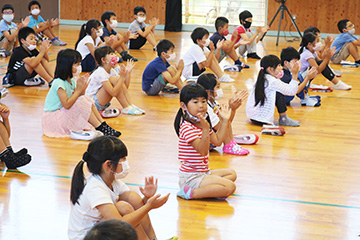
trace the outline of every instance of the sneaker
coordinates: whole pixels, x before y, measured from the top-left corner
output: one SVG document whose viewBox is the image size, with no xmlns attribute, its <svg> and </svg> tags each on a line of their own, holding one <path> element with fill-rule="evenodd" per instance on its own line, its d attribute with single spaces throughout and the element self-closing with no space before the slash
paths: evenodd
<svg viewBox="0 0 360 240">
<path fill-rule="evenodd" d="M 294 127 L 298 127 L 300 126 L 300 122 L 292 119 L 286 115 L 284 116 L 280 116 L 279 119 L 279 125 L 286 126 Z"/>
<path fill-rule="evenodd" d="M 230 75 L 225 74 L 218 80 L 221 82 L 229 83 L 230 82 L 234 82 L 236 81 L 229 76 Z"/>
<path fill-rule="evenodd" d="M 63 40 L 58 39 L 60 43 L 60 46 L 64 46 L 67 45 L 67 42 L 61 41 Z"/>
<path fill-rule="evenodd" d="M 248 53 L 247 56 L 249 58 L 257 59 L 261 59 L 261 57 L 259 57 L 256 53 L 256 52 L 252 53 Z"/>
<path fill-rule="evenodd" d="M 317 95 L 312 95 L 314 96 L 308 96 L 311 98 L 319 100 L 317 101 L 320 102 L 321 102 L 321 96 Z"/>
<path fill-rule="evenodd" d="M 312 89 L 310 90 L 317 92 L 315 91 L 322 92 L 331 92 L 333 91 L 330 87 L 322 85 L 310 84 L 309 89 Z"/>
<path fill-rule="evenodd" d="M 348 85 L 340 80 L 339 81 L 338 83 L 334 85 L 334 89 L 339 90 L 351 90 L 352 88 L 352 86 Z"/>
<path fill-rule="evenodd" d="M 125 61 L 129 60 L 133 60 L 135 62 L 139 60 L 135 58 L 134 57 L 127 53 L 125 53 L 121 55 L 123 60 Z"/>
<path fill-rule="evenodd" d="M 304 99 L 301 99 L 301 105 L 304 106 L 318 107 L 322 105 L 321 104 L 318 100 L 317 98 L 312 98 L 308 96 Z"/>
<path fill-rule="evenodd" d="M 124 114 L 133 115 L 140 115 L 144 114 L 138 111 L 138 110 L 131 106 L 127 106 L 129 107 L 122 109 L 122 113 Z"/>
<path fill-rule="evenodd" d="M 178 197 L 182 198 L 187 200 L 192 199 L 193 195 L 193 193 L 194 189 L 191 188 L 187 185 L 185 185 L 185 186 L 181 188 L 181 189 L 177 194 Z"/>
<path fill-rule="evenodd" d="M 4 49 L 0 49 L 0 57 L 6 58 L 7 57 L 11 55 L 11 52 Z"/>
<path fill-rule="evenodd" d="M 60 40 L 57 38 L 51 42 L 53 44 L 51 45 L 58 46 L 62 46 Z"/>
<path fill-rule="evenodd" d="M 354 62 L 354 63 L 349 61 L 345 61 L 343 60 L 339 63 L 343 66 L 346 67 L 356 67 L 356 68 L 360 66 L 358 63 Z"/>
<path fill-rule="evenodd" d="M 240 72 L 242 69 L 243 68 L 239 65 L 225 65 L 224 67 L 224 71 L 236 72 Z"/>
<path fill-rule="evenodd" d="M 7 96 L 9 92 L 8 91 L 6 88 L 2 88 L 0 91 L 0 99 L 1 99 Z"/>
<path fill-rule="evenodd" d="M 41 80 L 37 78 L 32 78 L 25 80 L 24 83 L 25 86 L 36 86 L 41 85 Z"/>
<path fill-rule="evenodd" d="M 256 144 L 259 138 L 256 134 L 248 134 L 244 135 L 234 135 L 233 137 L 234 141 L 238 144 L 245 145 L 251 145 Z"/>
<path fill-rule="evenodd" d="M 278 126 L 272 125 L 264 125 L 262 128 L 262 129 L 261 133 L 264 134 L 278 136 L 282 136 L 286 133 L 285 132 L 284 128 Z"/>
<path fill-rule="evenodd" d="M 104 118 L 113 118 L 119 116 L 121 112 L 119 109 L 115 108 L 108 108 L 103 111 L 99 111 L 100 115 Z"/>
<path fill-rule="evenodd" d="M 246 69 L 250 68 L 250 66 L 245 64 L 246 63 L 242 62 L 241 67 Z"/>
<path fill-rule="evenodd" d="M 175 88 L 167 85 L 162 89 L 162 92 L 167 93 L 179 93 L 179 89 L 176 87 Z"/>
<path fill-rule="evenodd" d="M 70 130 L 71 136 L 70 134 L 71 139 L 78 140 L 90 141 L 97 137 L 103 136 L 103 133 L 99 131 L 96 130 L 92 131 L 74 131 Z"/>
<path fill-rule="evenodd" d="M 7 74 L 3 77 L 2 86 L 5 87 L 9 87 L 14 85 L 13 81 L 9 79 L 10 75 L 9 73 Z"/>
<path fill-rule="evenodd" d="M 232 139 L 229 143 L 223 146 L 223 152 L 226 153 L 237 155 L 246 155 L 250 153 L 249 150 L 244 148 L 240 146 Z"/>
<path fill-rule="evenodd" d="M 131 106 L 143 114 L 147 113 L 145 111 L 145 110 L 142 109 L 138 107 L 133 104 Z"/>
</svg>

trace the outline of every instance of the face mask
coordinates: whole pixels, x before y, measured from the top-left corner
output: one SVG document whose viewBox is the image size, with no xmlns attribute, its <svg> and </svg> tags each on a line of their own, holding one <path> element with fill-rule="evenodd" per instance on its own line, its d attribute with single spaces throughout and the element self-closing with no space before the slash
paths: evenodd
<svg viewBox="0 0 360 240">
<path fill-rule="evenodd" d="M 128 161 L 126 160 L 127 161 L 120 162 L 122 166 L 122 172 L 118 173 L 117 172 L 113 172 L 114 174 L 115 179 L 121 179 L 125 178 L 128 174 L 130 170 L 130 167 Z"/>
<path fill-rule="evenodd" d="M 210 40 L 208 37 L 205 41 L 205 44 L 202 45 L 206 47 L 209 46 L 210 42 Z"/>
<path fill-rule="evenodd" d="M 171 61 L 175 59 L 176 57 L 176 53 L 171 53 L 173 54 L 169 54 L 168 53 L 169 57 L 165 59 L 168 61 Z"/>
<path fill-rule="evenodd" d="M 103 29 L 100 29 L 96 31 L 96 33 L 97 37 L 101 37 L 103 34 Z"/>
<path fill-rule="evenodd" d="M 215 92 L 217 96 L 215 98 L 216 100 L 222 98 L 223 96 L 223 91 L 220 87 L 220 89 L 215 90 Z"/>
<path fill-rule="evenodd" d="M 250 28 L 252 23 L 252 22 L 247 21 L 243 21 L 246 22 L 242 25 L 246 28 Z"/>
<path fill-rule="evenodd" d="M 318 51 L 320 51 L 322 47 L 322 43 L 320 42 L 318 42 L 315 46 L 314 48 L 313 46 L 313 50 Z"/>
<path fill-rule="evenodd" d="M 229 31 L 227 30 L 225 30 L 222 32 L 223 36 L 227 36 L 229 33 Z"/>
<path fill-rule="evenodd" d="M 111 23 L 111 24 L 108 25 L 113 29 L 117 27 L 118 22 L 116 20 L 112 20 Z"/>
<path fill-rule="evenodd" d="M 141 23 L 145 21 L 146 19 L 146 17 L 139 17 L 138 16 L 137 21 Z"/>
<path fill-rule="evenodd" d="M 3 14 L 3 18 L 6 22 L 10 22 L 14 19 L 14 15 L 12 14 L 5 14 L 4 16 Z"/>
<path fill-rule="evenodd" d="M 355 28 L 352 29 L 347 32 L 350 33 L 352 35 L 356 34 L 355 33 Z"/>
<path fill-rule="evenodd" d="M 40 9 L 33 9 L 31 12 L 32 15 L 38 15 L 40 13 Z"/>
<path fill-rule="evenodd" d="M 74 74 L 73 72 L 73 77 L 79 76 L 82 71 L 82 66 L 80 65 L 76 67 L 73 68 L 76 68 L 76 72 Z"/>
<path fill-rule="evenodd" d="M 283 77 L 284 73 L 284 71 L 282 70 L 275 76 L 277 79 L 281 79 Z"/>
<path fill-rule="evenodd" d="M 33 45 L 29 44 L 29 46 L 25 46 L 31 51 L 34 50 L 36 47 L 36 45 Z"/>
<path fill-rule="evenodd" d="M 107 62 L 112 66 L 115 66 L 118 62 L 118 58 L 116 57 L 112 57 L 110 61 L 111 62 Z"/>
<path fill-rule="evenodd" d="M 192 122 L 200 122 L 200 118 L 195 116 L 190 113 L 189 112 L 186 107 L 185 105 L 185 114 L 184 119 L 185 119 Z M 207 112 L 204 117 L 206 119 L 208 115 Z"/>
</svg>

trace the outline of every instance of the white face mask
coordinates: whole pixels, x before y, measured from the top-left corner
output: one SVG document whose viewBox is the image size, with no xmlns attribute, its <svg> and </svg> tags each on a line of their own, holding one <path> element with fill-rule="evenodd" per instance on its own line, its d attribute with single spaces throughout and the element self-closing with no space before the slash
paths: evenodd
<svg viewBox="0 0 360 240">
<path fill-rule="evenodd" d="M 113 29 L 117 27 L 118 22 L 115 20 L 111 20 L 111 24 L 108 25 Z"/>
<path fill-rule="evenodd" d="M 320 51 L 322 47 L 322 43 L 321 42 L 317 42 L 319 43 L 316 43 L 315 47 L 313 47 L 313 50 L 318 51 Z"/>
<path fill-rule="evenodd" d="M 79 76 L 82 71 L 82 66 L 80 65 L 76 67 L 73 67 L 77 70 L 75 71 L 77 72 L 73 73 L 73 77 Z"/>
<path fill-rule="evenodd" d="M 103 29 L 100 29 L 96 31 L 96 33 L 97 37 L 101 37 L 103 34 Z"/>
<path fill-rule="evenodd" d="M 5 14 L 4 16 L 3 14 L 3 18 L 6 22 L 10 22 L 14 19 L 14 15 L 12 14 Z"/>
<path fill-rule="evenodd" d="M 27 45 L 24 45 L 31 51 L 35 49 L 36 47 L 36 45 L 32 45 L 30 43 L 27 47 Z"/>
<path fill-rule="evenodd" d="M 140 15 L 137 19 L 137 21 L 141 23 L 145 21 L 146 19 L 146 17 L 140 17 Z"/>
<path fill-rule="evenodd" d="M 205 41 L 205 44 L 202 45 L 206 47 L 209 46 L 210 42 L 210 40 L 208 37 Z"/>
<path fill-rule="evenodd" d="M 122 172 L 118 173 L 114 172 L 115 179 L 121 179 L 125 178 L 128 174 L 130 170 L 130 167 L 128 161 L 126 160 L 127 161 L 120 162 L 122 166 L 122 170 L 123 168 Z"/>
<path fill-rule="evenodd" d="M 32 15 L 38 15 L 40 13 L 40 9 L 33 9 L 31 12 Z"/>
<path fill-rule="evenodd" d="M 356 34 L 355 33 L 355 28 L 352 29 L 347 32 L 350 33 L 352 35 Z"/>
<path fill-rule="evenodd" d="M 215 90 L 215 92 L 217 96 L 215 98 L 216 100 L 222 98 L 223 96 L 223 91 L 220 87 L 220 89 Z"/>
<path fill-rule="evenodd" d="M 176 57 L 176 53 L 171 53 L 173 54 L 169 54 L 168 53 L 169 57 L 165 59 L 168 61 L 171 61 L 175 59 Z"/>
</svg>

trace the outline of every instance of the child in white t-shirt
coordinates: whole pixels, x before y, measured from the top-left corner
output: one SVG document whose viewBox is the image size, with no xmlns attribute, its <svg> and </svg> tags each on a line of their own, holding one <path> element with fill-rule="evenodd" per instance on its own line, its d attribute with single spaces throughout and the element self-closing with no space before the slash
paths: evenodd
<svg viewBox="0 0 360 240">
<path fill-rule="evenodd" d="M 129 60 L 126 67 L 122 66 L 118 68 L 119 73 L 114 69 L 118 64 L 118 59 L 113 48 L 107 46 L 103 46 L 95 50 L 95 57 L 97 64 L 99 64 L 98 68 L 90 75 L 90 83 L 86 90 L 86 95 L 93 99 L 96 107 L 99 111 L 103 111 L 110 106 L 110 102 L 114 96 L 123 107 L 122 113 L 132 115 L 141 115 L 145 113 L 145 111 L 139 108 L 132 103 L 128 89 L 130 82 L 131 72 L 135 64 Z M 103 116 L 105 117 L 103 112 Z"/>
</svg>

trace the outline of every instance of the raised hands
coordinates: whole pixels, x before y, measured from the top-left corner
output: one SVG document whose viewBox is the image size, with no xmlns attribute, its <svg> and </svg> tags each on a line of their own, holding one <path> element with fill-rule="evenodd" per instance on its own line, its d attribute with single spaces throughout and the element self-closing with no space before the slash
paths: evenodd
<svg viewBox="0 0 360 240">
<path fill-rule="evenodd" d="M 219 110 L 219 115 L 222 120 L 229 120 L 231 114 L 231 110 L 229 106 L 224 104 L 221 104 Z"/>
<path fill-rule="evenodd" d="M 162 194 L 158 194 L 154 196 L 153 196 L 149 199 L 148 200 L 146 204 L 150 204 L 148 205 L 152 208 L 150 209 L 155 209 L 160 207 L 166 203 L 169 197 L 170 193 L 167 194 L 163 196 L 160 195 Z"/>
<path fill-rule="evenodd" d="M 85 94 L 85 91 L 89 83 L 89 75 L 90 77 L 89 73 L 85 74 L 84 76 L 80 77 L 77 79 L 75 91 L 77 91 L 81 93 L 81 94 Z"/>
<path fill-rule="evenodd" d="M 318 73 L 317 68 L 315 67 L 310 67 L 312 68 L 308 68 L 306 72 L 306 76 L 308 79 L 312 79 L 316 77 Z"/>
<path fill-rule="evenodd" d="M 215 47 L 213 42 L 211 40 L 209 45 L 210 51 L 214 52 L 215 51 Z"/>
<path fill-rule="evenodd" d="M 8 119 L 10 112 L 9 108 L 5 105 L 0 103 L 0 114 L 3 119 L 3 120 Z"/>
<path fill-rule="evenodd" d="M 131 59 L 129 60 L 127 60 L 127 64 L 125 68 L 126 73 L 130 73 L 134 67 L 135 66 L 135 62 Z"/>
<path fill-rule="evenodd" d="M 151 26 L 152 25 L 155 26 L 159 24 L 159 18 L 154 18 L 156 17 L 152 18 L 149 22 Z"/>
<path fill-rule="evenodd" d="M 297 74 L 299 71 L 301 66 L 301 62 L 299 61 L 295 61 L 297 62 L 290 63 L 289 68 L 292 74 Z"/>
<path fill-rule="evenodd" d="M 157 187 L 158 179 L 153 177 L 154 176 L 150 176 L 145 178 L 145 185 L 144 187 L 140 186 L 139 187 L 140 192 L 148 199 L 155 195 L 156 191 L 157 191 Z"/>
<path fill-rule="evenodd" d="M 223 45 L 225 41 L 225 39 L 222 40 L 217 42 L 216 47 L 218 49 L 222 48 Z"/>
<path fill-rule="evenodd" d="M 23 19 L 21 19 L 21 23 L 18 24 L 18 29 L 20 29 L 27 26 L 29 24 L 30 20 L 29 16 L 28 16 Z"/>
<path fill-rule="evenodd" d="M 50 21 L 51 26 L 53 27 L 59 25 L 60 22 L 58 18 L 54 18 L 56 19 L 52 18 Z"/>
<path fill-rule="evenodd" d="M 45 40 L 41 43 L 40 48 L 40 52 L 45 53 L 47 53 L 50 47 L 52 46 L 50 41 L 49 40 Z"/>
<path fill-rule="evenodd" d="M 245 90 L 241 90 L 243 91 L 236 91 L 233 96 L 233 97 L 229 99 L 229 108 L 234 111 L 235 111 L 241 106 L 243 101 L 248 97 L 248 92 Z"/>
<path fill-rule="evenodd" d="M 325 43 L 325 47 L 326 47 L 330 48 L 332 43 L 334 42 L 335 38 L 333 35 L 329 35 L 324 39 Z"/>
<path fill-rule="evenodd" d="M 182 71 L 184 68 L 184 64 L 183 59 L 180 59 L 176 66 L 177 69 Z"/>
<path fill-rule="evenodd" d="M 324 52 L 325 58 L 329 58 L 329 59 L 335 54 L 336 48 L 334 47 L 332 48 L 325 48 Z"/>
</svg>

